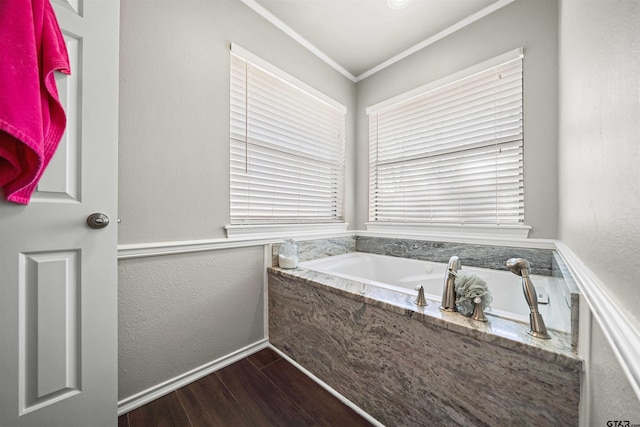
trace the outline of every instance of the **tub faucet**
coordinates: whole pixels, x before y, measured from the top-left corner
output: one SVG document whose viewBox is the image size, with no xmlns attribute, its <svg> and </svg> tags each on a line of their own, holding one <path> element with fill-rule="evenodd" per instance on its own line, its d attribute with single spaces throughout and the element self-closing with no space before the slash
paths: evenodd
<svg viewBox="0 0 640 427">
<path fill-rule="evenodd" d="M 457 256 L 452 256 L 449 261 L 445 274 L 444 283 L 441 306 L 440 305 L 440 310 L 448 312 L 457 312 L 456 302 L 457 296 L 455 290 L 455 281 L 456 273 L 461 267 L 461 263 Z"/>
<path fill-rule="evenodd" d="M 510 258 L 506 264 L 507 268 L 513 273 L 522 277 L 522 285 L 525 298 L 530 308 L 530 328 L 527 332 L 531 335 L 538 338 L 548 339 L 552 338 L 548 334 L 542 316 L 538 311 L 538 303 L 536 290 L 529 276 L 530 265 L 529 262 L 521 258 Z"/>
</svg>

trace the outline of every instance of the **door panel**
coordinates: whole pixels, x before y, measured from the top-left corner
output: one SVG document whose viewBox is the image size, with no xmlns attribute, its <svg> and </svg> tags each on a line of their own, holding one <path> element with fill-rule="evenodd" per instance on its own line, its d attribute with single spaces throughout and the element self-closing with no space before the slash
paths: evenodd
<svg viewBox="0 0 640 427">
<path fill-rule="evenodd" d="M 59 148 L 42 178 L 28 207 L 0 201 L 0 426 L 95 427 L 117 425 L 117 179 L 119 2 L 115 0 L 51 0 L 66 41 L 71 63 L 72 76 L 56 75 L 58 91 L 67 116 L 67 126 Z M 103 212 L 111 218 L 110 224 L 101 230 L 87 227 L 86 218 L 94 212 Z"/>
<path fill-rule="evenodd" d="M 55 155 L 52 159 L 45 173 L 39 182 L 32 200 L 37 201 L 53 200 L 78 201 L 81 175 L 81 162 L 80 150 L 81 144 L 79 128 L 80 121 L 79 112 L 80 99 L 79 84 L 79 76 L 77 72 L 67 75 L 60 73 L 56 73 L 56 82 L 61 103 L 65 111 L 67 122 L 66 128 Z M 64 34 L 69 56 L 71 70 L 81 70 L 83 65 L 79 62 L 81 40 L 77 37 Z"/>
<path fill-rule="evenodd" d="M 81 364 L 79 311 L 80 305 L 80 277 L 79 272 L 80 264 L 79 251 L 54 251 L 45 253 L 21 254 L 20 265 L 19 305 L 20 343 L 21 354 L 19 362 L 20 403 L 20 413 L 24 414 L 78 393 L 80 389 Z"/>
</svg>

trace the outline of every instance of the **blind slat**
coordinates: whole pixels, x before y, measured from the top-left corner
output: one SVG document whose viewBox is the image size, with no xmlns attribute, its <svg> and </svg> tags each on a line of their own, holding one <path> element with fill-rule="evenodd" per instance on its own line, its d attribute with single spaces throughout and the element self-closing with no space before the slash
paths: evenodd
<svg viewBox="0 0 640 427">
<path fill-rule="evenodd" d="M 231 224 L 249 224 L 329 222 L 343 222 L 344 139 L 345 117 L 344 107 L 335 106 L 282 77 L 284 73 L 273 74 L 237 55 L 231 53 L 230 158 Z"/>
<path fill-rule="evenodd" d="M 369 114 L 369 139 L 370 221 L 385 222 L 509 224 L 522 223 L 524 218 L 523 163 L 523 117 L 522 58 L 484 70 L 438 88 L 434 88 Z"/>
</svg>

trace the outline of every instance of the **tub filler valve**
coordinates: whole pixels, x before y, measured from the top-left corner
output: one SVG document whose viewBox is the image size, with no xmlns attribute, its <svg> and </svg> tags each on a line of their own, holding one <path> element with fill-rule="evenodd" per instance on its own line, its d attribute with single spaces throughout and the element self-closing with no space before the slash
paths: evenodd
<svg viewBox="0 0 640 427">
<path fill-rule="evenodd" d="M 461 268 L 461 263 L 457 256 L 452 256 L 449 261 L 445 274 L 444 283 L 441 306 L 440 305 L 440 310 L 448 312 L 457 312 L 456 302 L 457 296 L 455 290 L 455 279 L 457 271 Z"/>
<path fill-rule="evenodd" d="M 510 258 L 506 264 L 507 268 L 513 273 L 522 277 L 522 286 L 525 298 L 530 308 L 530 329 L 528 333 L 533 336 L 539 338 L 548 339 L 552 338 L 548 334 L 542 315 L 538 311 L 538 302 L 536 290 L 529 276 L 530 265 L 529 262 L 521 258 Z"/>
</svg>

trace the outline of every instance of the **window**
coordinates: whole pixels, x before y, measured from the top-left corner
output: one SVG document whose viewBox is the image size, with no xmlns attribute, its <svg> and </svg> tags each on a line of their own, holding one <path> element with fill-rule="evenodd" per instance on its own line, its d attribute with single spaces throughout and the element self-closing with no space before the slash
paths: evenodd
<svg viewBox="0 0 640 427">
<path fill-rule="evenodd" d="M 231 56 L 231 106 L 230 129 L 231 167 L 231 224 L 297 224 L 343 222 L 343 197 L 346 108 L 317 91 L 237 46 L 233 44 Z"/>
<path fill-rule="evenodd" d="M 368 108 L 369 124 L 369 221 L 378 223 L 522 225 L 524 215 L 523 180 L 523 122 L 522 49 L 518 49 L 451 76 Z"/>
</svg>

